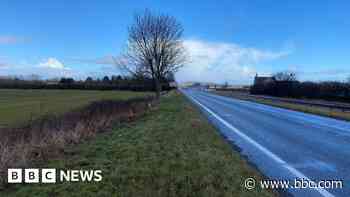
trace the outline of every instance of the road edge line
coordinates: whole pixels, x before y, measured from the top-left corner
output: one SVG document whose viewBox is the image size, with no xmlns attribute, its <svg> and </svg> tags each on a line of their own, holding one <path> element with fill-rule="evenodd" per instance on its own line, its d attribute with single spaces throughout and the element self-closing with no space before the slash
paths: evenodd
<svg viewBox="0 0 350 197">
<path fill-rule="evenodd" d="M 188 97 L 201 107 L 211 115 L 223 124 L 228 128 L 235 132 L 238 135 L 253 145 L 265 154 L 274 160 L 288 170 L 297 177 L 307 179 L 305 180 L 311 181 L 308 177 L 301 172 L 291 166 L 286 162 L 275 154 L 270 151 L 248 136 L 240 131 L 240 130 L 236 128 L 222 118 L 218 115 L 202 104 L 194 98 L 192 96 L 188 95 Z M 335 196 L 326 190 L 322 188 L 309 188 L 312 189 L 316 189 L 322 196 L 327 197 L 335 197 Z"/>
</svg>

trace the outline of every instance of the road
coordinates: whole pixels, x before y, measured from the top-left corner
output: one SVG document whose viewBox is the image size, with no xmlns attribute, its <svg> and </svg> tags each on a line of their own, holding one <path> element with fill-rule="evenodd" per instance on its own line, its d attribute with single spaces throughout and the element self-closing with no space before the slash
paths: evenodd
<svg viewBox="0 0 350 197">
<path fill-rule="evenodd" d="M 247 159 L 257 167 L 263 174 L 271 179 L 282 180 L 310 180 L 314 181 L 331 180 L 343 180 L 343 189 L 337 189 L 311 188 L 305 189 L 288 189 L 286 194 L 296 196 L 350 196 L 350 123 L 348 122 L 274 107 L 235 99 L 216 95 L 203 91 L 186 89 L 182 91 L 194 104 L 198 106 L 206 117 L 217 127 L 219 131 L 228 141 L 241 150 L 241 154 L 247 157 Z"/>
</svg>

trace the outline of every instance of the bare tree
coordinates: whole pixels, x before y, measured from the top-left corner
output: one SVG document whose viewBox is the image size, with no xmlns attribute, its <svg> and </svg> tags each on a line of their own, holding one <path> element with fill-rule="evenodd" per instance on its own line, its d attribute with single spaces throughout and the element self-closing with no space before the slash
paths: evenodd
<svg viewBox="0 0 350 197">
<path fill-rule="evenodd" d="M 274 77 L 276 81 L 296 81 L 297 79 L 296 73 L 294 72 L 286 71 L 282 71 L 284 72 L 278 72 L 272 76 Z"/>
<path fill-rule="evenodd" d="M 138 76 L 149 77 L 153 79 L 155 89 L 157 98 L 159 98 L 161 90 L 161 82 L 165 79 L 167 75 L 177 72 L 185 63 L 186 58 L 182 40 L 183 29 L 181 25 L 174 17 L 166 15 L 155 15 L 147 10 L 146 11 L 135 16 L 133 24 L 129 27 L 128 32 L 129 34 L 126 52 L 120 57 L 116 59 L 116 65 L 134 76 Z"/>
</svg>

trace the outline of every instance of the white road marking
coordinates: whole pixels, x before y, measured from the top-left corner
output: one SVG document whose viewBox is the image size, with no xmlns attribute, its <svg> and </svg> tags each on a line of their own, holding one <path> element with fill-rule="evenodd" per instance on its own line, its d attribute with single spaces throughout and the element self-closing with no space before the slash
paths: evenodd
<svg viewBox="0 0 350 197">
<path fill-rule="evenodd" d="M 242 100 L 215 95 L 208 95 L 208 92 L 207 95 L 201 95 L 204 96 L 210 97 L 213 99 L 231 101 L 237 102 L 251 108 L 256 109 L 267 112 L 283 114 L 285 116 L 296 119 L 299 122 L 306 123 L 312 123 L 312 126 L 320 128 L 321 127 L 325 127 L 330 128 L 329 132 L 330 131 L 339 135 L 350 136 L 350 126 L 347 122 L 340 120 L 333 119 L 328 117 L 324 117 L 313 114 L 310 114 L 298 111 L 282 108 L 272 106 L 255 102 Z M 341 130 L 341 132 L 337 132 L 336 130 Z"/>
<path fill-rule="evenodd" d="M 290 165 L 278 156 L 267 149 L 251 138 L 236 128 L 209 109 L 194 98 L 192 96 L 188 95 L 189 99 L 190 97 L 194 102 L 200 106 L 219 121 L 223 124 L 228 128 L 235 132 L 238 135 L 253 145 L 261 151 L 281 165 L 288 170 L 297 177 L 301 179 L 305 179 L 309 181 L 311 181 L 307 176 Z M 316 189 L 322 196 L 327 197 L 334 197 L 334 195 L 322 188 L 313 188 Z"/>
</svg>

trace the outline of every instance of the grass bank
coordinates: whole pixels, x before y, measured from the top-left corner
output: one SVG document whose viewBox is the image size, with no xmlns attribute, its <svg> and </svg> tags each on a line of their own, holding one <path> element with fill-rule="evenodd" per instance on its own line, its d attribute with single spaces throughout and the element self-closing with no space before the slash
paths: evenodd
<svg viewBox="0 0 350 197">
<path fill-rule="evenodd" d="M 269 191 L 262 191 L 258 189 L 247 191 L 243 184 L 246 178 L 253 177 L 259 180 L 261 176 L 242 159 L 238 152 L 234 152 L 231 147 L 217 132 L 182 95 L 174 92 L 163 97 L 159 106 L 148 113 L 137 121 L 115 127 L 113 131 L 100 134 L 93 140 L 68 149 L 63 157 L 51 160 L 49 163 L 41 164 L 41 167 L 48 167 L 64 169 L 99 169 L 103 171 L 103 181 L 96 183 L 67 183 L 39 185 L 19 185 L 0 193 L 0 196 L 14 196 L 19 197 L 30 196 L 49 197 L 60 196 L 88 197 L 97 196 L 153 196 L 205 196 L 257 196 L 262 197 L 275 195 Z"/>
<path fill-rule="evenodd" d="M 333 109 L 328 107 L 324 107 L 307 105 L 292 103 L 280 101 L 274 101 L 267 98 L 256 98 L 250 97 L 244 94 L 230 92 L 226 92 L 220 91 L 222 92 L 213 92 L 218 95 L 230 97 L 238 99 L 250 101 L 259 103 L 272 106 L 277 107 L 293 110 L 303 112 L 317 115 L 334 118 L 337 119 L 350 121 L 350 112 L 337 109 Z"/>
<path fill-rule="evenodd" d="M 16 126 L 29 120 L 38 118 L 45 114 L 60 114 L 86 105 L 94 101 L 103 100 L 125 100 L 130 98 L 141 97 L 151 93 L 124 91 L 104 91 L 70 90 L 31 90 L 9 89 L 0 89 L 0 127 L 12 126 Z"/>
</svg>

